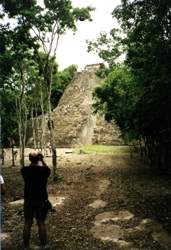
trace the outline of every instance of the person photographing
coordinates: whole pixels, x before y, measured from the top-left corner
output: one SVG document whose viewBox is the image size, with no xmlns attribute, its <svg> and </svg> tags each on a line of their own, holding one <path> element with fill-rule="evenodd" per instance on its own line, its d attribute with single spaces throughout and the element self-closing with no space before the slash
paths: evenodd
<svg viewBox="0 0 171 250">
<path fill-rule="evenodd" d="M 45 222 L 48 211 L 48 201 L 47 184 L 48 178 L 50 175 L 50 168 L 46 164 L 43 159 L 43 154 L 34 152 L 29 154 L 30 166 L 25 166 L 21 168 L 21 173 L 24 180 L 24 222 L 23 237 L 23 241 L 24 249 L 29 249 L 29 245 L 32 223 L 33 225 L 33 219 L 35 218 L 37 222 L 40 242 L 42 249 L 49 249 L 47 242 L 47 238 L 46 227 Z"/>
</svg>

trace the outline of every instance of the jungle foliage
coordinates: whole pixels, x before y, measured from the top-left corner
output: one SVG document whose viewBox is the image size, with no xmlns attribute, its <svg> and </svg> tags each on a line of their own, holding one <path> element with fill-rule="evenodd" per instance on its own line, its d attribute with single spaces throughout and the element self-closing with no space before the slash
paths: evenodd
<svg viewBox="0 0 171 250">
<path fill-rule="evenodd" d="M 1 22 L 0 27 L 0 79 L 1 103 L 2 131 L 3 146 L 10 146 L 12 140 L 17 145 L 21 138 L 17 137 L 18 131 L 23 139 L 25 136 L 25 123 L 32 115 L 35 116 L 42 114 L 49 113 L 49 119 L 51 119 L 50 115 L 51 111 L 57 104 L 65 88 L 73 78 L 77 68 L 73 65 L 63 71 L 59 71 L 58 66 L 55 60 L 58 43 L 60 36 L 68 30 L 76 31 L 77 27 L 77 22 L 87 20 L 91 21 L 90 11 L 94 10 L 90 7 L 84 8 L 74 8 L 70 0 L 48 0 L 44 1 L 44 6 L 39 6 L 35 0 L 27 1 L 19 0 L 0 0 L 0 18 Z"/>
<path fill-rule="evenodd" d="M 90 43 L 90 50 L 95 48 L 104 59 L 106 55 L 110 73 L 107 76 L 105 82 L 96 89 L 95 94 L 96 102 L 95 109 L 104 112 L 107 120 L 115 120 L 121 130 L 123 136 L 128 142 L 139 141 L 143 150 L 143 154 L 148 157 L 151 164 L 163 171 L 168 171 L 171 161 L 171 74 L 171 1 L 155 0 L 148 1 L 144 0 L 132 0 L 134 1 L 124 0 L 112 13 L 113 17 L 117 19 L 120 25 L 122 36 L 116 36 L 112 35 L 110 38 L 110 44 L 112 43 L 117 47 L 104 48 L 102 41 L 104 37 L 100 37 L 98 41 Z M 117 62 L 113 56 L 118 56 L 121 49 L 125 54 L 125 59 L 124 63 Z M 115 52 L 111 58 L 111 51 Z"/>
</svg>

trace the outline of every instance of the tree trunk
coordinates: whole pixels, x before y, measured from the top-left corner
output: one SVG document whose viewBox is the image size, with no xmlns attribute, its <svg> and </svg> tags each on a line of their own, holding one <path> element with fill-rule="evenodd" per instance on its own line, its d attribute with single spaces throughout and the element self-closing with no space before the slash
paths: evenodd
<svg viewBox="0 0 171 250">
<path fill-rule="evenodd" d="M 37 111 L 37 107 L 35 105 L 35 135 L 36 149 L 39 149 L 39 124 Z"/>
<path fill-rule="evenodd" d="M 51 103 L 51 93 L 52 83 L 52 79 L 53 63 L 50 64 L 49 57 L 49 55 L 48 55 L 45 67 L 44 73 L 44 79 L 47 87 L 48 101 L 48 121 L 49 137 L 52 154 L 52 169 L 53 179 L 54 181 L 57 180 L 57 156 L 56 147 L 54 139 L 54 126 L 52 118 Z"/>
<path fill-rule="evenodd" d="M 31 112 L 31 118 L 32 128 L 33 140 L 33 144 L 35 150 L 36 148 L 36 137 L 35 124 L 35 119 L 33 115 L 33 107 L 32 105 Z"/>
<path fill-rule="evenodd" d="M 21 65 L 17 65 L 19 66 L 20 74 L 20 96 L 18 97 L 18 101 L 16 107 L 17 107 L 18 117 L 19 136 L 20 148 L 20 165 L 23 166 L 24 166 L 25 161 L 24 157 L 25 149 L 26 136 L 27 122 L 27 106 L 25 92 L 25 86 L 24 73 Z"/>
<path fill-rule="evenodd" d="M 40 89 L 41 93 L 41 101 L 40 99 L 41 113 L 42 118 L 41 121 L 41 131 L 42 129 L 41 138 L 41 148 L 44 153 L 45 156 L 46 152 L 46 134 L 45 136 L 46 130 L 46 122 L 45 118 L 44 105 L 43 98 L 42 85 L 41 87 L 41 91 Z"/>
<path fill-rule="evenodd" d="M 15 166 L 14 151 L 14 145 L 12 143 L 11 147 L 12 159 L 12 166 Z"/>
<path fill-rule="evenodd" d="M 51 115 L 51 108 L 50 95 L 48 95 L 48 124 L 49 132 L 50 142 L 52 153 L 52 158 L 53 174 L 53 180 L 56 180 L 57 178 L 57 156 L 56 147 L 54 141 L 54 126 L 53 121 Z"/>
</svg>

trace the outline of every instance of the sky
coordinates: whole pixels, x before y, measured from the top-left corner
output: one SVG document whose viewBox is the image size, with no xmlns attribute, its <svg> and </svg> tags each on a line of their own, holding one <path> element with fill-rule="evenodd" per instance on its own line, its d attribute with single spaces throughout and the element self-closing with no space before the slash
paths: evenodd
<svg viewBox="0 0 171 250">
<path fill-rule="evenodd" d="M 87 53 L 87 47 L 86 40 L 91 40 L 96 39 L 101 31 L 106 31 L 106 32 L 110 31 L 113 27 L 117 26 L 116 20 L 112 19 L 111 13 L 116 6 L 120 4 L 120 0 L 72 0 L 73 6 L 76 7 L 82 7 L 91 6 L 97 8 L 92 13 L 92 17 L 93 21 L 91 22 L 86 21 L 77 23 L 77 31 L 74 36 L 72 32 L 68 31 L 64 36 L 60 38 L 59 44 L 57 52 L 57 61 L 59 65 L 59 69 L 61 70 L 67 67 L 72 64 L 78 65 L 78 70 L 82 70 L 87 64 L 91 64 L 98 63 L 102 62 L 98 55 L 93 53 Z"/>
</svg>

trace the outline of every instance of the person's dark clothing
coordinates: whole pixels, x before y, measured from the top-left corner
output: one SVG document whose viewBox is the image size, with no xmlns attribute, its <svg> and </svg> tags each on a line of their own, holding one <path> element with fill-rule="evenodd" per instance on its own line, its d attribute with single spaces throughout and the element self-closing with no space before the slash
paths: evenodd
<svg viewBox="0 0 171 250">
<path fill-rule="evenodd" d="M 24 192 L 24 217 L 27 219 L 31 219 L 34 217 L 37 219 L 45 219 L 47 214 L 47 210 L 46 203 L 48 199 L 47 188 L 47 180 L 50 174 L 50 170 L 47 166 L 29 165 L 31 166 L 24 167 L 21 169 L 21 173 L 23 177 L 25 183 Z"/>
<path fill-rule="evenodd" d="M 39 202 L 41 201 L 35 202 L 29 201 L 25 201 L 24 204 L 24 217 L 27 221 L 31 220 L 35 217 L 37 221 L 45 221 L 47 214 L 48 214 L 47 201 L 45 201 Z"/>
<path fill-rule="evenodd" d="M 24 199 L 28 201 L 28 200 L 35 201 L 42 201 L 47 200 L 48 196 L 47 191 L 46 185 L 47 187 L 47 180 L 50 174 L 50 170 L 48 167 L 35 165 L 30 165 L 32 166 L 24 167 L 21 170 L 22 175 L 24 179 L 25 184 L 24 193 Z"/>
</svg>

